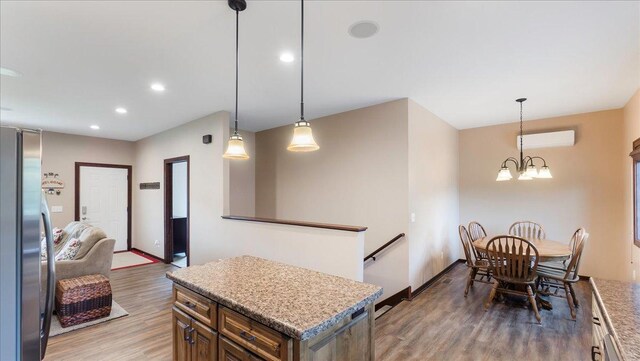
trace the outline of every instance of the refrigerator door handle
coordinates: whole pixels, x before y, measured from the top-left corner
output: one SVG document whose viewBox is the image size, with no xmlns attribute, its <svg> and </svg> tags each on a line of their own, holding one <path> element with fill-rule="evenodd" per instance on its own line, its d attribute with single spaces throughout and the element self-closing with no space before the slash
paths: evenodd
<svg viewBox="0 0 640 361">
<path fill-rule="evenodd" d="M 45 354 L 48 341 L 52 316 L 53 312 L 54 300 L 55 274 L 55 260 L 52 228 L 49 211 L 45 194 L 43 194 L 41 204 L 41 213 L 44 225 L 47 253 L 47 274 L 46 297 L 43 324 L 40 332 L 41 348 L 40 346 L 42 360 Z"/>
</svg>

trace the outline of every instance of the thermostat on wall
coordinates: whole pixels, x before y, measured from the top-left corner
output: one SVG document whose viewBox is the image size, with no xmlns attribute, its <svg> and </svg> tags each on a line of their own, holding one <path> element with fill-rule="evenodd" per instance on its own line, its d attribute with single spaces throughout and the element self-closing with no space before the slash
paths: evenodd
<svg viewBox="0 0 640 361">
<path fill-rule="evenodd" d="M 208 144 L 212 143 L 212 135 L 210 134 L 206 134 L 208 135 L 204 135 L 202 139 L 203 143 L 204 144 Z"/>
</svg>

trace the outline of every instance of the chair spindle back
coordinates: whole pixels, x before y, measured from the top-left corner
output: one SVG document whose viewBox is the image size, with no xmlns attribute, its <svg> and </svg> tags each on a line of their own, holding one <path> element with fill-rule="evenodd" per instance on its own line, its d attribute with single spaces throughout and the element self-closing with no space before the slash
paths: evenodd
<svg viewBox="0 0 640 361">
<path fill-rule="evenodd" d="M 469 223 L 468 227 L 468 231 L 472 241 L 475 241 L 479 239 L 487 236 L 487 234 L 483 226 L 479 223 L 475 221 Z"/>
<path fill-rule="evenodd" d="M 532 243 L 525 239 L 517 236 L 502 235 L 492 238 L 487 245 L 487 250 L 491 265 L 492 270 L 496 279 L 507 279 L 511 282 L 516 283 L 529 283 L 536 279 L 539 256 L 538 250 Z"/>
<path fill-rule="evenodd" d="M 546 235 L 544 230 L 542 226 L 536 222 L 528 221 L 518 221 L 511 225 L 509 229 L 509 234 L 519 237 L 532 240 L 537 240 L 546 239 Z"/>
</svg>

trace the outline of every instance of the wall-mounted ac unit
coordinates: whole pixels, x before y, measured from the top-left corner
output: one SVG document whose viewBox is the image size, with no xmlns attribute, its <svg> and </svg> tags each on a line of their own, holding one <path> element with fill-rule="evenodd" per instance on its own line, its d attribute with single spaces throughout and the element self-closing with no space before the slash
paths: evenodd
<svg viewBox="0 0 640 361">
<path fill-rule="evenodd" d="M 545 133 L 527 134 L 523 136 L 523 149 L 547 148 L 550 147 L 560 147 L 573 146 L 575 143 L 575 130 L 567 130 L 565 131 L 549 132 Z M 520 149 L 520 136 L 517 136 L 517 148 Z"/>
</svg>

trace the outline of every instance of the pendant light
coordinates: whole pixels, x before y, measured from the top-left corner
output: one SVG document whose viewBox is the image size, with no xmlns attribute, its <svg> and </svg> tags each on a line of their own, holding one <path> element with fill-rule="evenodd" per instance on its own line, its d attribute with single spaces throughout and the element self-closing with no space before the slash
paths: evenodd
<svg viewBox="0 0 640 361">
<path fill-rule="evenodd" d="M 548 167 L 544 158 L 537 156 L 524 156 L 523 153 L 523 102 L 527 100 L 526 98 L 520 98 L 515 100 L 520 104 L 520 159 L 510 157 L 503 161 L 497 177 L 496 181 L 504 181 L 511 180 L 513 177 L 507 165 L 507 162 L 511 162 L 515 165 L 518 172 L 519 173 L 518 180 L 531 180 L 535 178 L 552 178 L 549 166 Z M 534 163 L 535 158 L 541 160 L 543 164 L 539 171 Z"/>
<path fill-rule="evenodd" d="M 245 0 L 228 0 L 229 7 L 236 12 L 236 54 L 235 93 L 235 125 L 233 134 L 230 136 L 227 149 L 222 158 L 243 160 L 250 159 L 244 148 L 243 138 L 238 132 L 238 101 L 239 57 L 239 39 L 238 35 L 239 31 L 239 12 L 246 9 L 246 4 Z"/>
<path fill-rule="evenodd" d="M 303 64 L 304 42 L 304 0 L 301 0 L 301 54 L 300 58 L 301 68 L 301 91 L 300 114 L 300 119 L 294 125 L 294 132 L 292 140 L 287 149 L 290 151 L 299 152 L 308 152 L 318 150 L 319 148 L 313 137 L 310 125 L 311 124 L 304 119 L 304 70 Z"/>
</svg>

